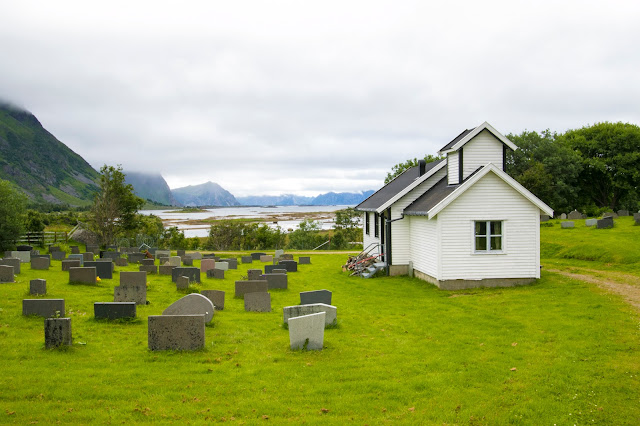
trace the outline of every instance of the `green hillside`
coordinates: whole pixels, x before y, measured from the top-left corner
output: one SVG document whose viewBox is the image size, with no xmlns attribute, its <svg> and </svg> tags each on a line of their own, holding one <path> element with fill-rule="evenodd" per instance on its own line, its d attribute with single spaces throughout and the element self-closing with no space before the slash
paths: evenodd
<svg viewBox="0 0 640 426">
<path fill-rule="evenodd" d="M 33 114 L 6 104 L 0 103 L 0 178 L 10 181 L 22 189 L 32 202 L 37 203 L 47 202 L 57 204 L 68 204 L 72 206 L 82 206 L 90 203 L 97 188 L 95 182 L 98 178 L 98 173 L 81 157 L 66 146 L 45 129 Z"/>
</svg>

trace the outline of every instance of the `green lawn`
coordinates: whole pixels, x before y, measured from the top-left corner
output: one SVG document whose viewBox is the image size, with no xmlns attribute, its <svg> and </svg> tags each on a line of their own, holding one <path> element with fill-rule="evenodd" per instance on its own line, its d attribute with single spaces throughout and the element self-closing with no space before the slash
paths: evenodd
<svg viewBox="0 0 640 426">
<path fill-rule="evenodd" d="M 272 313 L 244 313 L 243 301 L 233 298 L 233 285 L 252 265 L 239 265 L 239 271 L 228 271 L 225 280 L 204 279 L 197 289 L 220 289 L 228 292 L 224 311 L 218 311 L 206 331 L 206 349 L 194 352 L 150 352 L 147 348 L 147 316 L 160 314 L 167 305 L 181 297 L 167 276 L 149 276 L 148 305 L 137 308 L 139 319 L 130 323 L 94 321 L 93 301 L 112 301 L 119 274 L 94 286 L 69 285 L 56 260 L 49 272 L 33 271 L 26 264 L 14 284 L 0 284 L 0 348 L 2 371 L 0 375 L 0 423 L 67 423 L 178 422 L 205 423 L 224 421 L 251 423 L 267 422 L 376 424 L 389 422 L 439 424 L 640 424 L 640 325 L 638 313 L 616 296 L 606 293 L 592 285 L 544 271 L 541 281 L 526 287 L 446 292 L 419 280 L 405 277 L 350 278 L 339 270 L 347 255 L 314 254 L 311 265 L 299 265 L 299 272 L 289 274 L 289 290 L 272 291 Z M 299 303 L 299 291 L 327 288 L 333 292 L 333 304 L 337 306 L 339 327 L 325 331 L 325 348 L 321 351 L 290 351 L 287 330 L 282 327 L 282 307 Z M 47 278 L 48 298 L 64 298 L 72 322 L 74 345 L 70 349 L 44 350 L 43 319 L 21 317 L 21 300 L 28 297 L 29 279 Z M 590 233 L 605 235 L 607 240 L 619 229 L 598 232 L 588 229 L 562 230 L 557 226 L 542 229 L 544 263 L 574 261 L 558 255 L 568 246 L 595 244 Z M 624 242 L 638 250 L 640 227 L 628 227 L 639 237 Z M 625 268 L 638 267 L 632 253 L 623 257 Z M 606 251 L 618 252 L 615 241 Z"/>
</svg>

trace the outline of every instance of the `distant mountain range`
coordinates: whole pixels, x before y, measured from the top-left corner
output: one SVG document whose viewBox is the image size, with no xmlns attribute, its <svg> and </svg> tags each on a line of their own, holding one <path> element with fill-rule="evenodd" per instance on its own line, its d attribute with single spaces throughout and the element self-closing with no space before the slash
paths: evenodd
<svg viewBox="0 0 640 426">
<path fill-rule="evenodd" d="M 67 204 L 71 206 L 85 206 L 91 204 L 98 188 L 99 174 L 84 159 L 61 142 L 45 129 L 34 115 L 27 111 L 5 103 L 0 100 L 0 179 L 8 180 L 21 189 L 33 203 Z M 125 171 L 126 182 L 132 185 L 136 194 L 142 198 L 167 206 L 215 206 L 270 205 L 290 206 L 295 205 L 350 205 L 357 204 L 371 195 L 374 191 L 367 191 L 356 193 L 337 193 L 331 192 L 313 197 L 309 197 L 287 194 L 276 196 L 248 196 L 236 198 L 217 183 L 211 182 L 171 190 L 161 174 Z"/>
<path fill-rule="evenodd" d="M 11 182 L 21 189 L 33 203 L 67 204 L 73 206 L 81 206 L 90 204 L 97 189 L 97 182 L 99 175 L 84 159 L 58 140 L 44 128 L 35 116 L 28 111 L 0 102 L 0 178 Z"/>
</svg>

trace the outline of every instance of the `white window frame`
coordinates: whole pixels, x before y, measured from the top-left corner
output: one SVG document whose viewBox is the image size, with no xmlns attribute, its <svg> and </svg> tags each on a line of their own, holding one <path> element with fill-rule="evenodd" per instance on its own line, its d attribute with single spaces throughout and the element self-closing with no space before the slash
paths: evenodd
<svg viewBox="0 0 640 426">
<path fill-rule="evenodd" d="M 474 220 L 471 222 L 472 252 L 474 254 L 485 255 L 502 254 L 506 254 L 505 243 L 505 233 L 506 220 L 502 219 L 489 219 L 485 220 Z M 476 250 L 476 237 L 482 237 L 482 235 L 475 235 L 476 222 L 486 222 L 486 234 L 483 235 L 486 239 L 486 250 Z M 500 237 L 501 241 L 501 250 L 491 250 L 491 237 Z M 501 234 L 491 234 L 490 226 L 491 222 L 501 222 Z"/>
</svg>

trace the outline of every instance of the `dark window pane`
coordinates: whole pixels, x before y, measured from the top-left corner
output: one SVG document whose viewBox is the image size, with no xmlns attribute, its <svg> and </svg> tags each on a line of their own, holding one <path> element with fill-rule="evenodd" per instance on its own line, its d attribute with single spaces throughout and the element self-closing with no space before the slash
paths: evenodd
<svg viewBox="0 0 640 426">
<path fill-rule="evenodd" d="M 476 237 L 475 242 L 475 250 L 478 251 L 486 251 L 487 238 L 485 237 Z"/>
<path fill-rule="evenodd" d="M 490 250 L 500 250 L 502 249 L 501 244 L 502 237 L 491 237 L 491 245 Z"/>
<path fill-rule="evenodd" d="M 494 235 L 500 235 L 502 234 L 501 227 L 502 222 L 498 221 L 492 221 L 491 223 L 490 221 L 491 229 L 491 234 Z"/>
<path fill-rule="evenodd" d="M 486 235 L 486 222 L 475 222 L 475 235 Z"/>
</svg>

